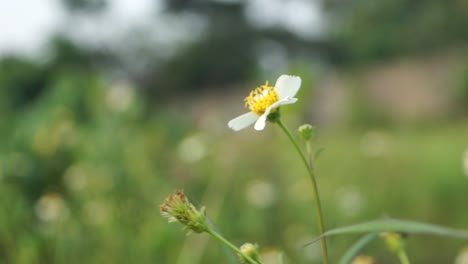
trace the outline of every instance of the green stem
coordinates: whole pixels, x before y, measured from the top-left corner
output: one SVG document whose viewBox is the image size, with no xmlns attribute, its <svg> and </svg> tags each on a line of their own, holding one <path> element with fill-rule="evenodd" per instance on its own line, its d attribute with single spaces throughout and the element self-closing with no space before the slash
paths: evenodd
<svg viewBox="0 0 468 264">
<path fill-rule="evenodd" d="M 313 159 L 311 147 L 311 143 L 310 140 L 307 140 L 306 143 L 306 151 L 308 155 L 308 162 L 310 170 L 314 171 L 313 163 Z"/>
<path fill-rule="evenodd" d="M 401 264 L 410 264 L 409 258 L 408 257 L 404 249 L 400 250 L 397 254 Z"/>
<path fill-rule="evenodd" d="M 322 211 L 317 184 L 314 171 L 313 170 L 311 158 L 309 162 L 288 129 L 281 120 L 282 119 L 277 119 L 276 122 L 287 136 L 300 156 L 302 161 L 307 169 L 310 178 L 313 186 L 313 194 L 315 202 L 316 208 L 317 220 L 320 233 L 323 234 L 325 230 Z M 326 241 L 326 237 L 320 237 L 323 262 L 324 264 L 328 264 L 328 253 Z"/>
<path fill-rule="evenodd" d="M 250 257 L 242 253 L 237 247 L 227 240 L 217 232 L 210 228 L 208 228 L 207 233 L 208 233 L 219 241 L 225 245 L 230 248 L 241 256 L 243 256 L 241 257 L 249 262 L 249 263 L 254 264 L 261 264 Z"/>
</svg>

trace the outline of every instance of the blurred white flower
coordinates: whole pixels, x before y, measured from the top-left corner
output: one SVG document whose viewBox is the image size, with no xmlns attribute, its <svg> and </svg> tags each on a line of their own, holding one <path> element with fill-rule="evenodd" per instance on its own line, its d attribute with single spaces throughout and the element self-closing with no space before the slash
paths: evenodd
<svg viewBox="0 0 468 264">
<path fill-rule="evenodd" d="M 370 157 L 378 157 L 384 155 L 389 151 L 391 144 L 391 140 L 390 136 L 386 133 L 381 131 L 372 130 L 365 133 L 361 139 L 360 149 L 363 154 Z"/>
<path fill-rule="evenodd" d="M 373 264 L 375 263 L 375 259 L 371 256 L 362 255 L 358 255 L 352 260 L 351 264 Z"/>
<path fill-rule="evenodd" d="M 186 138 L 181 141 L 178 147 L 178 154 L 180 159 L 185 162 L 190 163 L 196 162 L 202 159 L 206 154 L 206 146 L 204 141 L 201 135 L 193 135 Z"/>
<path fill-rule="evenodd" d="M 46 222 L 53 222 L 66 219 L 68 216 L 69 212 L 61 195 L 57 193 L 46 193 L 40 197 L 35 206 L 35 211 L 37 216 L 41 221 Z"/>
<path fill-rule="evenodd" d="M 105 100 L 107 105 L 112 111 L 117 112 L 122 112 L 126 111 L 130 107 L 134 100 L 135 94 L 133 88 L 129 82 L 125 81 L 119 81 L 112 85 L 107 92 Z"/>
<path fill-rule="evenodd" d="M 109 218 L 110 213 L 110 209 L 107 203 L 97 200 L 94 200 L 87 202 L 84 207 L 84 213 L 86 221 L 91 224 L 96 225 L 101 225 L 106 223 Z"/>
<path fill-rule="evenodd" d="M 362 194 L 357 188 L 353 187 L 348 187 L 346 188 L 342 188 L 344 189 L 338 191 L 338 207 L 344 215 L 349 216 L 354 216 L 359 214 L 362 210 L 365 204 L 365 200 Z"/>
<path fill-rule="evenodd" d="M 261 208 L 267 208 L 272 206 L 276 200 L 276 192 L 274 187 L 271 182 L 265 181 L 256 180 L 256 181 L 249 183 L 246 189 L 246 198 L 249 203 L 254 206 Z"/>
<path fill-rule="evenodd" d="M 468 147 L 467 147 L 464 152 L 463 159 L 463 165 L 465 176 L 468 177 Z"/>
<path fill-rule="evenodd" d="M 80 191 L 84 189 L 87 185 L 88 182 L 86 170 L 84 166 L 75 164 L 71 166 L 65 171 L 63 179 L 65 186 L 69 189 L 73 191 Z"/>
<path fill-rule="evenodd" d="M 322 256 L 321 253 L 321 246 L 319 242 L 310 244 L 309 243 L 316 237 L 307 236 L 303 236 L 298 242 L 296 247 L 302 252 L 303 256 L 307 261 L 308 262 L 316 262 L 320 260 Z M 306 244 L 308 244 L 306 247 L 303 246 Z"/>
<path fill-rule="evenodd" d="M 266 250 L 265 250 L 260 253 L 260 258 L 263 264 L 280 264 L 280 256 L 284 253 L 280 250 L 275 248 L 270 248 Z"/>
<path fill-rule="evenodd" d="M 63 146 L 69 146 L 75 143 L 76 136 L 75 126 L 73 121 L 68 119 L 62 119 L 51 124 L 42 126 L 38 128 L 34 131 L 32 145 L 33 149 L 42 155 L 49 156 L 54 154 Z"/>
<path fill-rule="evenodd" d="M 468 246 L 467 246 L 461 250 L 461 251 L 457 256 L 455 262 L 455 264 L 468 264 Z"/>
<path fill-rule="evenodd" d="M 269 114 L 274 112 L 277 108 L 283 105 L 295 103 L 298 99 L 293 97 L 297 94 L 301 84 L 301 78 L 297 76 L 281 75 L 278 79 L 274 87 L 268 85 L 268 82 L 253 90 L 245 99 L 245 106 L 252 112 L 249 112 L 233 119 L 228 122 L 228 126 L 233 130 L 238 131 L 247 127 L 255 123 L 254 128 L 258 131 L 263 130 L 266 124 L 267 118 Z"/>
</svg>

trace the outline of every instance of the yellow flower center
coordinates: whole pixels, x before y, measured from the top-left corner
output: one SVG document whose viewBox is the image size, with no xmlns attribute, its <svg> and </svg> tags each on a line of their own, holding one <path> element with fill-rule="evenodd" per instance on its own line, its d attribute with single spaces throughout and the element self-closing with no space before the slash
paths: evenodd
<svg viewBox="0 0 468 264">
<path fill-rule="evenodd" d="M 263 114 L 268 107 L 274 103 L 278 101 L 278 95 L 273 86 L 268 86 L 268 81 L 259 87 L 258 87 L 251 91 L 249 95 L 244 99 L 246 108 L 255 113 L 259 115 Z"/>
</svg>

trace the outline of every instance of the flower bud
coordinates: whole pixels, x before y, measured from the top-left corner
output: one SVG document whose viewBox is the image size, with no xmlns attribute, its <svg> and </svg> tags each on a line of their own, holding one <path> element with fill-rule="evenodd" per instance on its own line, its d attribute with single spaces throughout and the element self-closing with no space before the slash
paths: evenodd
<svg viewBox="0 0 468 264">
<path fill-rule="evenodd" d="M 256 261 L 259 261 L 259 250 L 258 252 L 259 247 L 257 244 L 245 243 L 240 247 L 240 251 L 246 256 L 247 256 Z M 242 260 L 248 263 L 244 258 L 244 256 L 240 256 Z"/>
<path fill-rule="evenodd" d="M 298 132 L 301 137 L 306 141 L 310 140 L 312 137 L 314 133 L 315 128 L 312 125 L 308 124 L 303 124 L 298 128 Z"/>
<path fill-rule="evenodd" d="M 386 244 L 389 251 L 393 253 L 397 254 L 402 250 L 404 249 L 404 244 L 403 235 L 399 233 L 393 232 L 382 232 L 380 235 L 384 240 Z"/>
<path fill-rule="evenodd" d="M 375 263 L 375 259 L 373 257 L 364 255 L 358 255 L 352 260 L 351 264 L 373 264 Z"/>
<path fill-rule="evenodd" d="M 185 195 L 182 190 L 177 190 L 175 193 L 167 197 L 166 199 L 160 207 L 161 214 L 165 217 L 168 218 L 169 222 L 179 222 L 183 225 L 185 230 L 192 231 L 198 233 L 206 232 L 208 229 L 206 221 L 205 212 L 205 208 L 198 209 L 191 203 Z"/>
</svg>

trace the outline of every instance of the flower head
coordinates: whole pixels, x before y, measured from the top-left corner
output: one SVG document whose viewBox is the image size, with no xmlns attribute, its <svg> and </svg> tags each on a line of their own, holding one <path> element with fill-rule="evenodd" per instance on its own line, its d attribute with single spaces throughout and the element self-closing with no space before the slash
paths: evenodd
<svg viewBox="0 0 468 264">
<path fill-rule="evenodd" d="M 310 140 L 312 137 L 314 133 L 314 128 L 312 125 L 308 124 L 303 124 L 298 128 L 298 132 L 301 137 L 306 141 Z"/>
<path fill-rule="evenodd" d="M 394 232 L 384 232 L 380 233 L 380 235 L 384 240 L 386 244 L 389 251 L 395 253 L 397 253 L 404 249 L 404 242 L 403 238 L 405 238 L 406 234 Z"/>
<path fill-rule="evenodd" d="M 375 259 L 373 257 L 364 255 L 358 255 L 352 260 L 351 264 L 373 264 L 375 263 Z"/>
<path fill-rule="evenodd" d="M 240 251 L 246 256 L 247 256 L 256 261 L 259 261 L 260 257 L 259 250 L 259 246 L 256 244 L 249 243 L 245 243 L 240 247 Z M 240 257 L 243 262 L 248 263 L 245 259 L 245 257 L 241 255 Z"/>
<path fill-rule="evenodd" d="M 297 76 L 281 75 L 276 82 L 275 86 L 269 86 L 268 82 L 258 87 L 252 91 L 250 93 L 245 99 L 245 106 L 251 111 L 233 119 L 228 122 L 228 126 L 232 129 L 236 131 L 243 129 L 252 124 L 255 123 L 254 128 L 259 131 L 264 129 L 268 116 L 276 111 L 282 105 L 295 103 L 298 99 L 294 97 L 297 93 L 301 84 L 301 78 Z"/>
<path fill-rule="evenodd" d="M 168 218 L 169 222 L 179 222 L 184 225 L 184 229 L 198 233 L 206 232 L 208 228 L 206 222 L 205 212 L 205 208 L 203 207 L 199 210 L 191 203 L 185 195 L 182 190 L 177 190 L 175 193 L 167 197 L 163 204 L 160 207 L 160 211 L 163 216 Z"/>
</svg>

